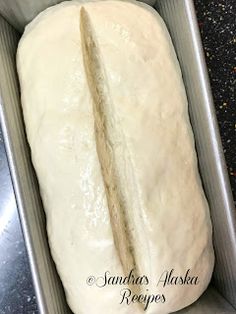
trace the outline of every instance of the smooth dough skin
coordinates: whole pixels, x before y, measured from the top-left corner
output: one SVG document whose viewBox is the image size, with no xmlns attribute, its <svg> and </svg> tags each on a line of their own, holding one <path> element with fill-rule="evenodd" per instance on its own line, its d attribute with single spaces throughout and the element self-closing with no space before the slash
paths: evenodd
<svg viewBox="0 0 236 314">
<path fill-rule="evenodd" d="M 37 175 L 47 218 L 47 229 L 52 254 L 65 289 L 68 303 L 75 314 L 138 314 L 142 313 L 153 314 L 164 314 L 174 312 L 194 302 L 206 288 L 210 280 L 214 262 L 212 243 L 212 230 L 208 207 L 199 176 L 193 136 L 189 121 L 187 100 L 179 66 L 168 32 L 158 13 L 148 6 L 139 2 L 109 1 L 84 2 L 68 1 L 48 9 L 27 26 L 18 48 L 17 64 L 21 88 L 22 105 L 28 139 L 31 149 L 33 162 Z M 132 278 L 147 277 L 141 284 L 108 281 L 109 276 L 127 276 L 132 269 Z M 184 277 L 188 270 L 188 276 L 197 278 L 176 281 L 174 277 Z M 149 295 L 161 295 L 151 302 L 146 301 Z M 170 279 L 164 284 L 165 275 Z"/>
</svg>

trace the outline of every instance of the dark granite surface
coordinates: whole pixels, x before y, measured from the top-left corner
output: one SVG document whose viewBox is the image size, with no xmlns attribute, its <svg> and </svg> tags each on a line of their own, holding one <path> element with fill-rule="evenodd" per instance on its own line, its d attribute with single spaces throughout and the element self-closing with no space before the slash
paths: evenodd
<svg viewBox="0 0 236 314">
<path fill-rule="evenodd" d="M 222 140 L 235 202 L 236 200 L 236 112 L 235 96 L 234 92 L 236 80 L 236 0 L 195 0 L 196 8 L 210 76 Z M 0 130 L 0 314 L 34 314 L 38 313 L 26 252 L 18 217 L 16 214 L 16 205 L 12 196 L 12 191 L 9 187 L 10 178 L 8 170 L 6 166 L 6 159 Z M 4 216 L 4 210 L 7 206 L 8 217 Z"/>
<path fill-rule="evenodd" d="M 195 0 L 196 9 L 204 47 L 206 59 L 210 77 L 217 117 L 218 121 L 227 165 L 235 203 L 236 203 L 236 100 L 235 96 L 236 78 L 236 0 L 219 0 L 215 1 L 209 0 Z"/>
</svg>

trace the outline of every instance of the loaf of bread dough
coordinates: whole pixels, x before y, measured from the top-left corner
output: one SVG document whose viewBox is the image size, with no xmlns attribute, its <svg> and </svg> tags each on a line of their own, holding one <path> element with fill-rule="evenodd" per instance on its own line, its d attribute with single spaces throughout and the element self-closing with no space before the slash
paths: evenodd
<svg viewBox="0 0 236 314">
<path fill-rule="evenodd" d="M 193 135 L 189 121 L 187 100 L 179 66 L 169 35 L 163 21 L 155 10 L 142 3 L 108 0 L 107 1 L 85 2 L 69 1 L 47 9 L 27 26 L 18 48 L 17 61 L 25 126 L 47 219 L 47 231 L 52 255 L 64 286 L 68 302 L 73 312 L 77 314 L 162 314 L 174 312 L 194 302 L 206 288 L 210 280 L 214 262 L 212 243 L 212 232 L 208 206 L 199 176 Z"/>
</svg>

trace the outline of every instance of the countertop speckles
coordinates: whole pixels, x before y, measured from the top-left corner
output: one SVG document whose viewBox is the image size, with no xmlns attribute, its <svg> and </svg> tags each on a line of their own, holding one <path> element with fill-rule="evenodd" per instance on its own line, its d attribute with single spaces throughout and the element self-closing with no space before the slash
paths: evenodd
<svg viewBox="0 0 236 314">
<path fill-rule="evenodd" d="M 236 113 L 235 94 L 234 94 L 236 79 L 236 0 L 195 0 L 198 18 L 209 72 L 220 130 L 230 178 L 235 201 L 236 201 Z M 1 183 L 10 180 L 9 172 L 2 172 L 6 168 L 6 158 L 0 129 L 0 196 L 1 201 L 0 206 L 0 213 L 1 217 L 0 224 L 0 314 L 38 314 L 35 295 L 31 277 L 27 255 L 16 209 L 16 204 L 8 197 L 4 204 L 1 195 L 1 191 L 8 189 L 6 184 Z M 12 216 L 2 219 L 3 208 L 8 205 L 12 210 Z M 1 180 L 4 175 L 5 181 Z"/>
<path fill-rule="evenodd" d="M 222 141 L 224 151 L 235 202 L 236 204 L 236 101 L 235 97 L 236 77 L 236 0 L 221 0 L 217 1 L 201 0 L 195 0 L 200 29 L 204 47 L 213 93 L 216 110 Z"/>
</svg>

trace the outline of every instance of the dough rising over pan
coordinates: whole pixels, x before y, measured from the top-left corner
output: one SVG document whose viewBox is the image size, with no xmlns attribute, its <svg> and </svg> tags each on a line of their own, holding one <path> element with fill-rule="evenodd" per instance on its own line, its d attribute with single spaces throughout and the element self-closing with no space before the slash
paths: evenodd
<svg viewBox="0 0 236 314">
<path fill-rule="evenodd" d="M 65 289 L 68 303 L 75 314 L 134 314 L 144 313 L 145 304 L 132 301 L 128 306 L 125 299 L 121 304 L 123 289 L 130 289 L 132 295 L 165 295 L 165 302 L 150 303 L 145 313 L 150 314 L 162 314 L 174 312 L 194 302 L 206 288 L 211 278 L 214 261 L 211 224 L 208 207 L 199 176 L 193 135 L 189 120 L 187 100 L 179 65 L 167 29 L 156 11 L 142 3 L 108 0 L 82 3 L 75 1 L 65 2 L 46 10 L 27 26 L 18 48 L 17 61 L 24 118 L 34 166 L 36 171 L 47 219 L 47 229 L 52 255 Z M 146 275 L 149 281 L 148 285 L 112 285 L 107 283 L 103 286 L 105 273 L 110 276 L 126 276 L 132 269 L 135 277 Z M 197 284 L 164 284 L 158 281 L 166 270 L 169 274 L 173 268 L 172 276 L 184 276 L 189 269 L 190 276 L 198 276 Z M 91 286 L 88 279 L 91 275 L 98 280 Z"/>
</svg>

